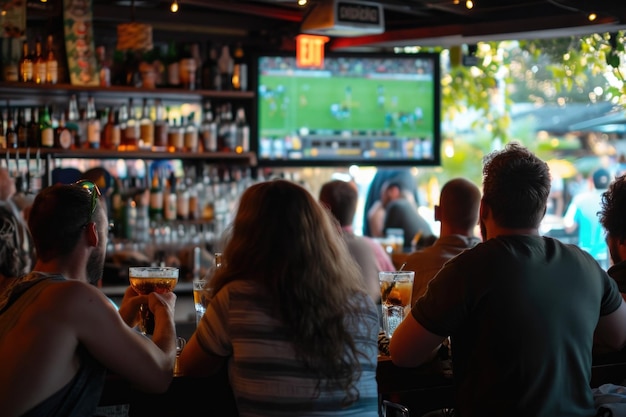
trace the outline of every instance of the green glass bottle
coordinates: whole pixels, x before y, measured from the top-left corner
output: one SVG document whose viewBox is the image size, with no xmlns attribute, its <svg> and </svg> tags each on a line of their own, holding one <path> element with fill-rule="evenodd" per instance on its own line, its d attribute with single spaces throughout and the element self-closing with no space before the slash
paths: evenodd
<svg viewBox="0 0 626 417">
<path fill-rule="evenodd" d="M 48 106 L 44 106 L 42 113 L 40 117 L 40 143 L 41 147 L 46 148 L 52 148 L 54 145 L 54 130 L 52 124 L 49 110 Z"/>
</svg>

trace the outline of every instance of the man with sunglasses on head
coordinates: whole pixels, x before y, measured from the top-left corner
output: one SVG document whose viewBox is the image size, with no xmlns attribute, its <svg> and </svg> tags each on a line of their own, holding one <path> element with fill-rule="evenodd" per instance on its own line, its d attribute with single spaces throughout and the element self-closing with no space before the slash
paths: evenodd
<svg viewBox="0 0 626 417">
<path fill-rule="evenodd" d="M 133 385 L 148 392 L 164 392 L 171 382 L 176 352 L 174 314 L 175 297 L 174 293 L 138 295 L 129 286 L 118 311 L 95 285 L 102 275 L 108 232 L 106 207 L 97 187 L 91 182 L 83 181 L 70 185 L 55 185 L 40 191 L 33 204 L 28 222 L 37 252 L 37 262 L 33 271 L 11 287 L 11 293 L 0 297 L 0 354 L 4 360 L 0 370 L 0 409 L 4 417 L 49 415 L 82 417 L 94 415 L 104 383 L 106 369 L 129 380 Z M 155 330 L 151 340 L 133 329 L 137 321 L 139 306 L 146 303 L 155 316 Z"/>
</svg>

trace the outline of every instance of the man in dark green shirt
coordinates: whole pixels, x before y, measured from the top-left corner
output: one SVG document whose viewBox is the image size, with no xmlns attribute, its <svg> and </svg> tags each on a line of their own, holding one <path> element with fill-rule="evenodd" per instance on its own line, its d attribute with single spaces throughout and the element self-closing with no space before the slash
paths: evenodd
<svg viewBox="0 0 626 417">
<path fill-rule="evenodd" d="M 626 344 L 626 307 L 615 284 L 590 255 L 576 247 L 539 235 L 538 228 L 545 213 L 550 187 L 550 173 L 546 164 L 519 144 L 512 143 L 486 157 L 483 172 L 483 194 L 480 211 L 480 222 L 484 242 L 464 252 L 446 264 L 430 283 L 425 295 L 417 301 L 410 316 L 401 323 L 389 344 L 392 361 L 398 366 L 416 366 L 430 359 L 433 352 L 448 335 L 451 339 L 455 389 L 455 408 L 459 416 L 531 416 L 535 417 L 594 416 L 595 412 L 590 382 L 594 331 L 604 345 L 617 350 Z"/>
</svg>

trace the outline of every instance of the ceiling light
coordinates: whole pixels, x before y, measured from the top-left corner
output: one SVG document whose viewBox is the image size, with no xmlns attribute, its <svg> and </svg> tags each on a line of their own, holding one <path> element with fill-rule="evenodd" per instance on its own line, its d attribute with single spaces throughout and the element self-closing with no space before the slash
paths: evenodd
<svg viewBox="0 0 626 417">
<path fill-rule="evenodd" d="M 171 12 L 175 13 L 178 12 L 179 8 L 178 1 L 176 0 L 174 0 L 171 5 L 170 8 Z"/>
<path fill-rule="evenodd" d="M 308 0 L 298 0 L 298 5 L 301 6 L 305 6 L 308 2 Z"/>
<path fill-rule="evenodd" d="M 597 18 L 597 14 L 592 12 L 588 16 L 588 20 L 591 21 L 595 21 Z"/>
<path fill-rule="evenodd" d="M 474 6 L 474 4 L 472 0 L 467 0 L 465 4 L 465 5 L 467 9 L 472 9 Z"/>
</svg>

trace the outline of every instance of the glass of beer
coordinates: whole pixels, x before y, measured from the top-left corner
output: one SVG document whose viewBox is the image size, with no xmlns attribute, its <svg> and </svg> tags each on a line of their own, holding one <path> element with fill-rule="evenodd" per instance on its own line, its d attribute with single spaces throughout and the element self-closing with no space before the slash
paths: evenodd
<svg viewBox="0 0 626 417">
<path fill-rule="evenodd" d="M 208 285 L 208 279 L 194 279 L 193 282 L 193 294 L 196 316 L 196 324 L 198 325 L 200 321 L 206 310 L 210 300 L 211 294 L 211 289 Z"/>
<path fill-rule="evenodd" d="M 400 323 L 409 312 L 411 308 L 411 303 L 414 275 L 414 271 L 380 271 L 379 276 L 381 291 L 382 317 L 383 329 L 387 337 L 391 338 L 393 333 Z"/>
<path fill-rule="evenodd" d="M 131 287 L 138 293 L 144 295 L 154 292 L 161 293 L 165 293 L 173 291 L 177 283 L 179 274 L 179 269 L 174 267 L 129 267 L 129 279 Z M 140 319 L 139 328 L 142 333 L 150 335 L 154 332 L 154 315 L 149 309 L 148 305 L 142 304 L 140 308 Z"/>
</svg>

